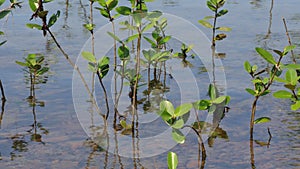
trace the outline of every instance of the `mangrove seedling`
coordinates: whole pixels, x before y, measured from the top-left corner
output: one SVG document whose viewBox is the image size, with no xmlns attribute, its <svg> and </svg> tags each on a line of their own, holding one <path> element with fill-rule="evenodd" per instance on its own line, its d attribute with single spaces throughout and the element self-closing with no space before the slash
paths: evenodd
<svg viewBox="0 0 300 169">
<path fill-rule="evenodd" d="M 92 53 L 84 51 L 83 53 L 82 51 L 82 57 L 88 61 L 88 68 L 91 72 L 96 73 L 97 76 L 102 89 L 103 89 L 106 105 L 106 110 L 107 108 L 106 115 L 104 116 L 107 120 L 109 113 L 109 106 L 107 93 L 105 87 L 103 83 L 103 79 L 107 74 L 109 70 L 109 58 L 106 56 L 103 57 L 98 60 L 96 60 L 96 58 Z"/>
<path fill-rule="evenodd" d="M 215 14 L 212 16 L 206 16 L 204 19 L 200 20 L 199 21 L 200 24 L 207 28 L 212 29 L 212 46 L 215 46 L 215 41 L 219 41 L 224 39 L 226 38 L 226 34 L 222 33 L 216 35 L 216 30 L 221 31 L 231 31 L 231 28 L 227 27 L 218 27 L 217 24 L 217 18 L 223 16 L 228 13 L 228 10 L 226 9 L 219 10 L 225 5 L 226 0 L 208 0 L 207 3 L 207 7 Z M 213 19 L 213 24 L 212 24 L 209 22 L 208 21 L 209 19 Z"/>
<path fill-rule="evenodd" d="M 285 87 L 289 89 L 291 93 L 281 90 L 274 93 L 274 96 L 280 98 L 294 98 L 295 103 L 292 107 L 292 109 L 296 109 L 300 108 L 300 103 L 296 102 L 298 97 L 295 91 L 296 87 L 296 82 L 297 84 L 299 78 L 296 72 L 295 67 L 299 69 L 299 66 L 294 64 L 287 65 L 283 65 L 281 62 L 283 57 L 287 55 L 289 52 L 295 48 L 295 46 L 286 46 L 283 51 L 275 50 L 272 51 L 278 55 L 278 60 L 276 61 L 274 56 L 266 50 L 261 48 L 256 48 L 257 53 L 267 62 L 273 67 L 269 73 L 269 76 L 262 76 L 262 74 L 266 72 L 267 69 L 265 69 L 258 71 L 258 65 L 251 65 L 247 60 L 244 64 L 245 69 L 250 75 L 253 79 L 252 81 L 254 88 L 252 89 L 246 87 L 246 91 L 250 94 L 254 96 L 254 100 L 252 104 L 251 118 L 250 123 L 250 139 L 253 140 L 253 132 L 254 124 L 269 122 L 272 119 L 268 117 L 261 117 L 255 120 L 256 106 L 258 101 L 260 97 L 264 96 L 270 93 L 270 88 L 274 81 L 275 80 L 285 83 Z M 288 68 L 285 79 L 279 78 L 284 68 Z"/>
</svg>

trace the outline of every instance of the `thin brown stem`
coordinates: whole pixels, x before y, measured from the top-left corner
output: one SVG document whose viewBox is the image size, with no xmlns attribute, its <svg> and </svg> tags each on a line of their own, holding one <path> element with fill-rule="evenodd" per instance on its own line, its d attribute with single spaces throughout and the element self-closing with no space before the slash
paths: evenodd
<svg viewBox="0 0 300 169">
<path fill-rule="evenodd" d="M 292 46 L 292 44 L 290 36 L 288 31 L 287 24 L 285 18 L 283 18 L 284 27 L 285 27 L 286 34 L 288 41 L 289 45 Z M 294 64 L 296 64 L 296 61 L 293 50 L 291 50 L 291 53 Z"/>
<path fill-rule="evenodd" d="M 6 99 L 3 86 L 2 83 L 1 79 L 0 81 L 0 86 L 2 97 L 2 102 L 5 102 L 6 100 Z"/>
<path fill-rule="evenodd" d="M 104 85 L 101 77 L 99 71 L 97 71 L 97 75 L 99 80 L 99 82 L 103 90 L 105 99 L 107 112 L 106 113 L 105 118 L 107 121 L 107 119 L 109 115 L 109 106 L 107 92 Z"/>
</svg>

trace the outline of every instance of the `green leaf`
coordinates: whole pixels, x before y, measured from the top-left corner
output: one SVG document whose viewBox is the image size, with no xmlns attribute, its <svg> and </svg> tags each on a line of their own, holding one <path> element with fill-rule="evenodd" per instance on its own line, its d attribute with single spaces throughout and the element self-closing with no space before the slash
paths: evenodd
<svg viewBox="0 0 300 169">
<path fill-rule="evenodd" d="M 122 42 L 117 36 L 110 32 L 107 32 L 112 38 L 120 43 L 122 43 Z"/>
<path fill-rule="evenodd" d="M 286 46 L 284 49 L 283 55 L 285 55 L 289 52 L 296 48 L 296 46 L 294 45 L 290 46 Z"/>
<path fill-rule="evenodd" d="M 118 49 L 118 56 L 119 56 L 121 60 L 127 59 L 129 56 L 129 50 L 127 46 L 120 46 Z"/>
<path fill-rule="evenodd" d="M 293 85 L 296 85 L 298 80 L 297 74 L 296 70 L 292 69 L 288 69 L 287 73 L 286 71 L 285 79 Z"/>
<path fill-rule="evenodd" d="M 37 72 L 38 75 L 42 75 L 48 71 L 49 71 L 49 68 L 48 67 L 44 67 L 39 70 Z"/>
<path fill-rule="evenodd" d="M 247 88 L 245 90 L 252 95 L 255 96 L 257 95 L 255 91 L 253 89 Z"/>
<path fill-rule="evenodd" d="M 101 58 L 98 60 L 98 68 L 101 78 L 104 78 L 107 74 L 109 70 L 109 57 L 105 56 Z"/>
<path fill-rule="evenodd" d="M 24 62 L 16 61 L 14 62 L 19 65 L 24 67 L 28 67 L 28 64 Z"/>
<path fill-rule="evenodd" d="M 228 10 L 227 9 L 223 9 L 217 13 L 217 17 L 220 17 L 226 14 L 227 12 L 228 14 Z"/>
<path fill-rule="evenodd" d="M 215 12 L 216 10 L 216 5 L 211 2 L 212 1 L 207 1 L 207 6 L 211 11 Z"/>
<path fill-rule="evenodd" d="M 125 43 L 126 44 L 138 38 L 139 36 L 139 34 L 135 34 L 130 36 L 124 41 Z"/>
<path fill-rule="evenodd" d="M 27 27 L 33 29 L 35 29 L 42 30 L 42 26 L 41 25 L 28 23 L 29 24 L 26 24 Z"/>
<path fill-rule="evenodd" d="M 0 31 L 0 35 L 4 35 L 4 32 Z"/>
<path fill-rule="evenodd" d="M 216 87 L 212 84 L 210 84 L 209 87 L 208 91 L 209 97 L 212 99 L 210 100 L 214 100 L 216 98 L 217 90 L 216 92 Z"/>
<path fill-rule="evenodd" d="M 268 117 L 261 117 L 257 119 L 254 121 L 254 124 L 257 124 L 269 122 L 272 120 Z"/>
<path fill-rule="evenodd" d="M 293 95 L 289 92 L 285 90 L 281 90 L 274 92 L 273 95 L 275 98 L 285 99 L 290 98 L 292 98 Z"/>
<path fill-rule="evenodd" d="M 219 97 L 212 101 L 214 102 L 212 103 L 219 104 L 223 102 L 227 99 L 227 96 L 221 96 Z"/>
<path fill-rule="evenodd" d="M 106 1 L 104 0 L 98 0 L 99 5 L 103 6 L 101 7 L 106 7 Z"/>
<path fill-rule="evenodd" d="M 292 105 L 291 106 L 291 110 L 295 111 L 299 109 L 300 109 L 300 101 L 296 101 L 296 103 Z"/>
<path fill-rule="evenodd" d="M 178 164 L 178 159 L 176 153 L 172 152 L 170 152 L 169 151 L 167 160 L 168 164 L 168 169 L 176 169 Z"/>
<path fill-rule="evenodd" d="M 174 124 L 171 125 L 171 127 L 177 129 L 181 129 L 184 125 L 184 120 L 181 118 L 177 119 L 174 123 Z"/>
<path fill-rule="evenodd" d="M 185 141 L 185 137 L 180 130 L 176 129 L 173 128 L 172 130 L 172 134 L 171 134 L 174 141 L 180 144 L 183 144 Z"/>
<path fill-rule="evenodd" d="M 134 13 L 136 14 L 132 15 L 134 21 L 137 27 L 139 27 L 140 26 L 142 21 L 142 17 L 140 13 Z"/>
<path fill-rule="evenodd" d="M 120 6 L 116 8 L 116 10 L 119 14 L 124 15 L 130 15 L 131 13 L 131 8 L 124 6 Z"/>
<path fill-rule="evenodd" d="M 167 111 L 170 115 L 174 116 L 174 108 L 172 103 L 166 100 L 165 100 L 161 102 L 160 105 L 160 110 L 163 111 Z"/>
<path fill-rule="evenodd" d="M 39 17 L 43 19 L 44 17 L 45 19 L 48 13 L 48 11 L 40 11 L 37 13 Z"/>
<path fill-rule="evenodd" d="M 277 64 L 272 55 L 273 54 L 271 54 L 267 51 L 261 48 L 255 48 L 258 54 L 260 54 L 261 57 L 265 59 L 265 60 L 271 64 L 276 65 Z"/>
<path fill-rule="evenodd" d="M 213 27 L 210 23 L 204 20 L 199 20 L 198 22 L 205 27 L 212 29 Z"/>
<path fill-rule="evenodd" d="M 83 25 L 87 30 L 92 31 L 94 29 L 95 25 L 96 24 L 83 24 Z"/>
<path fill-rule="evenodd" d="M 90 62 L 95 63 L 96 63 L 96 58 L 95 57 L 91 52 L 83 51 L 81 54 L 83 58 Z"/>
<path fill-rule="evenodd" d="M 167 122 L 169 120 L 172 118 L 172 115 L 171 115 L 165 110 L 161 111 L 160 110 L 159 114 L 163 120 Z"/>
<path fill-rule="evenodd" d="M 196 108 L 199 110 L 207 110 L 211 104 L 210 101 L 206 100 L 199 100 L 201 101 L 197 101 L 196 104 Z"/>
<path fill-rule="evenodd" d="M 179 117 L 189 112 L 192 108 L 192 104 L 190 103 L 186 103 L 182 104 L 176 108 L 174 113 L 176 117 Z"/>
<path fill-rule="evenodd" d="M 110 16 L 108 12 L 103 8 L 97 8 L 96 6 L 96 9 L 100 10 L 101 15 L 105 17 L 105 18 L 109 18 Z"/>
<path fill-rule="evenodd" d="M 4 18 L 4 17 L 10 13 L 10 10 L 6 9 L 7 10 L 2 10 L 0 13 L 0 19 Z"/>
<path fill-rule="evenodd" d="M 228 36 L 226 34 L 222 33 L 218 34 L 217 34 L 215 38 L 215 40 L 219 41 L 224 39 Z"/>
<path fill-rule="evenodd" d="M 59 17 L 60 15 L 60 11 L 57 11 L 57 13 L 52 15 L 49 20 L 48 24 L 48 28 L 49 27 L 53 26 Z"/>
<path fill-rule="evenodd" d="M 38 0 L 29 0 L 29 5 L 32 11 L 35 12 L 36 12 L 36 11 L 38 7 Z"/>
<path fill-rule="evenodd" d="M 148 12 L 147 15 L 146 19 L 150 20 L 155 19 L 159 19 L 159 18 L 162 14 L 162 12 L 160 11 L 151 11 L 153 12 Z"/>
<path fill-rule="evenodd" d="M 6 1 L 4 0 L 0 0 L 0 6 Z"/>
<path fill-rule="evenodd" d="M 113 10 L 117 5 L 118 4 L 118 0 L 108 0 L 106 3 L 107 7 L 109 11 Z"/>
<path fill-rule="evenodd" d="M 167 36 L 163 38 L 159 41 L 160 46 L 161 45 L 167 43 L 171 38 L 171 36 Z"/>
<path fill-rule="evenodd" d="M 217 27 L 216 29 L 220 31 L 223 31 L 228 32 L 232 30 L 230 27 Z"/>
<path fill-rule="evenodd" d="M 152 47 L 156 47 L 156 43 L 152 40 L 149 38 L 145 36 L 143 36 L 146 41 L 150 43 Z"/>
<path fill-rule="evenodd" d="M 245 61 L 244 63 L 244 67 L 245 69 L 248 73 L 252 73 L 251 65 L 250 65 L 249 61 Z"/>
</svg>

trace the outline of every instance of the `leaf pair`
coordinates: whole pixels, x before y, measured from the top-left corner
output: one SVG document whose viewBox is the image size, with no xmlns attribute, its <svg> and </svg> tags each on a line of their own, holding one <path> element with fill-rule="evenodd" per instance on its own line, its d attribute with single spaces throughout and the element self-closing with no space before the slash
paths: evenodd
<svg viewBox="0 0 300 169">
<path fill-rule="evenodd" d="M 97 72 L 99 73 L 101 78 L 104 78 L 107 74 L 109 70 L 109 58 L 106 56 L 105 56 L 101 58 L 97 61 L 94 55 L 90 52 L 83 51 L 82 53 L 82 57 L 88 61 L 89 61 L 88 66 L 89 70 L 95 73 Z"/>
</svg>

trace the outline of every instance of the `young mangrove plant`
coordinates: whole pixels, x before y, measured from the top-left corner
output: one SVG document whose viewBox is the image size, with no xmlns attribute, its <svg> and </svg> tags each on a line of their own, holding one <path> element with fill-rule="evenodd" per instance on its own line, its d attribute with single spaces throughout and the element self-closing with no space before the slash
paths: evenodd
<svg viewBox="0 0 300 169">
<path fill-rule="evenodd" d="M 216 87 L 212 84 L 209 84 L 208 94 L 210 98 L 209 100 L 205 100 L 205 99 L 197 101 L 193 103 L 186 103 L 182 104 L 175 109 L 171 102 L 165 100 L 160 103 L 160 109 L 159 114 L 164 121 L 172 128 L 172 136 L 173 140 L 182 145 L 185 141 L 185 137 L 180 129 L 186 128 L 190 128 L 197 134 L 198 138 L 199 151 L 198 160 L 200 167 L 200 154 L 201 152 L 202 159 L 201 168 L 204 168 L 206 156 L 206 152 L 203 140 L 201 136 L 202 132 L 206 126 L 202 126 L 203 122 L 199 120 L 198 114 L 197 110 L 195 115 L 197 119 L 197 121 L 190 125 L 186 123 L 187 119 L 189 116 L 190 111 L 193 107 L 198 110 L 205 110 L 209 112 L 207 113 L 214 114 L 218 113 L 218 108 L 221 104 L 223 109 L 222 108 L 221 112 L 223 116 L 230 99 L 229 96 L 218 96 Z M 214 135 L 214 128 L 213 126 L 209 135 Z M 221 121 L 216 121 L 219 122 Z"/>
<path fill-rule="evenodd" d="M 217 24 L 217 18 L 223 16 L 228 13 L 228 10 L 226 9 L 219 10 L 225 5 L 226 0 L 208 0 L 207 3 L 207 7 L 215 14 L 212 16 L 206 16 L 204 19 L 200 20 L 199 21 L 200 24 L 207 28 L 212 29 L 212 46 L 215 46 L 216 43 L 214 42 L 222 40 L 226 38 L 226 34 L 222 33 L 216 35 L 216 31 L 231 31 L 231 28 L 227 27 L 218 27 Z M 213 23 L 208 22 L 209 19 L 213 19 Z"/>
<path fill-rule="evenodd" d="M 97 75 L 98 79 L 102 89 L 103 89 L 106 105 L 106 109 L 107 109 L 105 117 L 105 119 L 107 119 L 109 114 L 109 106 L 107 93 L 102 79 L 106 76 L 109 70 L 109 58 L 106 56 L 103 57 L 98 60 L 96 60 L 96 58 L 92 53 L 88 52 L 82 52 L 82 57 L 88 61 L 88 68 L 89 70 Z"/>
<path fill-rule="evenodd" d="M 252 81 L 254 87 L 253 89 L 247 88 L 246 89 L 247 92 L 254 96 L 254 100 L 252 104 L 251 118 L 250 123 L 250 139 L 253 140 L 253 134 L 254 124 L 268 122 L 272 119 L 268 117 L 262 117 L 255 119 L 256 108 L 259 98 L 266 95 L 270 93 L 270 88 L 274 81 L 275 80 L 285 83 L 285 87 L 290 90 L 290 92 L 281 90 L 274 93 L 274 96 L 280 98 L 290 98 L 294 100 L 295 104 L 291 108 L 295 110 L 300 108 L 300 102 L 298 102 L 298 96 L 296 90 L 296 85 L 298 82 L 299 78 L 295 69 L 299 69 L 299 66 L 294 64 L 283 65 L 281 62 L 284 56 L 286 56 L 289 52 L 295 48 L 295 46 L 286 46 L 283 51 L 273 50 L 278 56 L 278 60 L 276 61 L 274 56 L 266 50 L 261 48 L 256 48 L 257 53 L 267 62 L 272 66 L 272 68 L 267 76 L 262 76 L 262 74 L 267 72 L 267 69 L 263 69 L 258 72 L 258 65 L 251 65 L 247 60 L 244 64 L 245 70 L 249 73 L 253 80 Z M 287 69 L 285 79 L 279 77 L 284 69 Z"/>
</svg>

